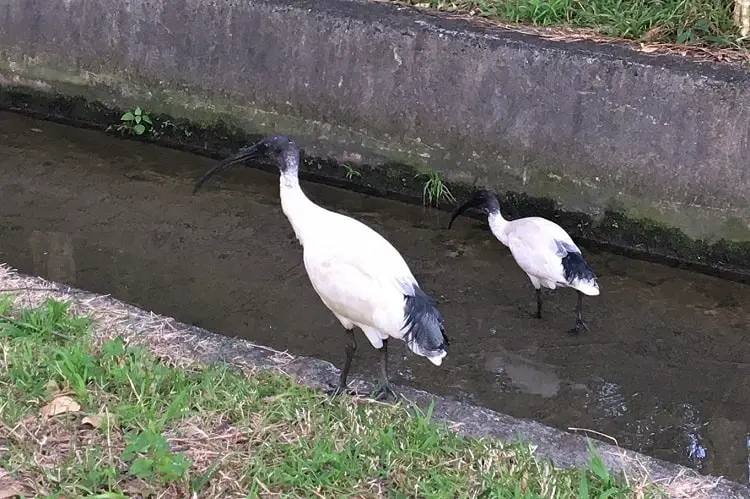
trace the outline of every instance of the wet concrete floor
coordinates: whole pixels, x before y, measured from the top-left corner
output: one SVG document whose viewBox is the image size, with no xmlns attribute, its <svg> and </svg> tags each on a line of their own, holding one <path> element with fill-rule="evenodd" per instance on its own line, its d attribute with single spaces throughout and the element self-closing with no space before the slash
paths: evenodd
<svg viewBox="0 0 750 499">
<path fill-rule="evenodd" d="M 447 232 L 444 213 L 305 182 L 302 187 L 315 202 L 360 219 L 382 233 L 402 253 L 425 290 L 438 297 L 452 343 L 451 352 L 440 369 L 408 352 L 402 342 L 391 348 L 393 380 L 444 395 L 451 395 L 518 417 L 535 419 L 557 427 L 589 429 L 615 437 L 621 446 L 746 483 L 748 479 L 748 436 L 750 421 L 750 340 L 750 287 L 654 264 L 583 250 L 600 276 L 601 296 L 584 301 L 590 332 L 574 339 L 563 332 L 572 325 L 575 296 L 569 289 L 545 294 L 545 317 L 539 321 L 528 316 L 536 309 L 533 289 L 506 249 L 474 220 L 461 219 Z M 344 334 L 339 324 L 315 295 L 303 268 L 301 250 L 279 206 L 277 176 L 246 168 L 218 177 L 196 196 L 191 196 L 192 183 L 215 162 L 199 157 L 0 111 L 0 260 L 20 270 L 116 297 L 154 311 L 228 335 L 239 336 L 293 353 L 319 357 L 339 365 L 343 358 Z M 359 347 L 352 374 L 377 375 L 377 354 L 359 332 Z"/>
</svg>

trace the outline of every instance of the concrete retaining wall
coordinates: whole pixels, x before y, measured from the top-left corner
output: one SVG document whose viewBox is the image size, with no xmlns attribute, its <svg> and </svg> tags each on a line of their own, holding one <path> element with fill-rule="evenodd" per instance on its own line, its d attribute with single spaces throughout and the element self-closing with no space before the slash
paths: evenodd
<svg viewBox="0 0 750 499">
<path fill-rule="evenodd" d="M 394 161 L 440 172 L 449 181 L 527 193 L 556 200 L 566 210 L 599 217 L 609 208 L 631 216 L 641 216 L 676 227 L 691 237 L 749 241 L 750 191 L 750 82 L 744 70 L 664 56 L 639 55 L 628 48 L 548 41 L 418 11 L 388 3 L 341 0 L 126 0 L 7 0 L 0 5 L 0 82 L 69 95 L 79 95 L 115 106 L 145 105 L 151 110 L 206 123 L 220 117 L 252 133 L 292 133 L 310 151 L 352 163 L 385 164 Z"/>
</svg>

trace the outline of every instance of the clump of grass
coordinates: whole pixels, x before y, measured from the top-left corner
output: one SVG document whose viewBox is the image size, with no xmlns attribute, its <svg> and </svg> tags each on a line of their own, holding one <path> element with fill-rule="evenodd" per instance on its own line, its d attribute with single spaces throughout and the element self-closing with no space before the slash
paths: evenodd
<svg viewBox="0 0 750 499">
<path fill-rule="evenodd" d="M 343 166 L 345 168 L 346 172 L 346 179 L 351 180 L 355 177 L 361 177 L 361 173 L 352 166 L 347 163 L 344 163 Z"/>
<path fill-rule="evenodd" d="M 427 173 L 417 175 L 417 177 L 423 177 L 425 180 L 423 186 L 423 204 L 426 206 L 439 206 L 440 200 L 445 200 L 454 204 L 456 200 L 455 198 L 449 189 L 443 182 L 437 172 L 429 172 Z"/>
<path fill-rule="evenodd" d="M 733 22 L 733 0 L 727 0 L 489 0 L 405 0 L 409 4 L 449 11 L 467 13 L 510 23 L 527 24 L 543 27 L 558 27 L 589 28 L 605 36 L 648 41 L 684 44 L 690 43 L 712 46 L 736 46 L 739 33 Z"/>
<path fill-rule="evenodd" d="M 581 497 L 657 497 L 661 492 L 653 486 L 630 489 L 622 478 L 611 474 L 595 456 L 589 469 L 563 470 L 535 456 L 527 444 L 463 438 L 431 423 L 431 415 L 402 405 L 391 406 L 347 397 L 331 399 L 282 375 L 254 371 L 249 377 L 220 365 L 205 367 L 178 367 L 119 337 L 95 342 L 88 318 L 70 316 L 67 303 L 49 299 L 37 307 L 17 310 L 7 297 L 0 304 L 0 497 L 13 493 L 30 496 L 165 497 L 250 497 L 265 496 L 310 497 Z"/>
</svg>

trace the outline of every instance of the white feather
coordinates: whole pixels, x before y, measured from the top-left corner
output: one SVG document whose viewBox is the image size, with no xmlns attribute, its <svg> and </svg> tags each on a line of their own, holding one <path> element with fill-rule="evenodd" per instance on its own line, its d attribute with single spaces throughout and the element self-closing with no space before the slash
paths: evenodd
<svg viewBox="0 0 750 499">
<path fill-rule="evenodd" d="M 570 283 L 566 282 L 562 261 L 556 241 L 564 242 L 580 253 L 580 250 L 566 231 L 556 223 L 540 217 L 529 217 L 507 222 L 499 212 L 488 215 L 488 219 L 491 230 L 498 240 L 509 248 L 514 259 L 521 268 L 528 276 L 535 288 L 545 287 L 553 290 L 559 287 L 571 287 L 587 295 L 594 296 L 599 294 L 599 289 L 596 280 L 574 280 Z"/>
<path fill-rule="evenodd" d="M 368 226 L 357 220 L 321 207 L 309 200 L 301 189 L 296 178 L 281 175 L 280 192 L 282 208 L 303 248 L 303 259 L 311 284 L 321 299 L 347 330 L 355 326 L 360 327 L 374 348 L 382 348 L 384 339 L 391 337 L 402 339 L 407 331 L 404 326 L 405 294 L 411 294 L 417 282 L 400 253 L 383 237 Z M 427 358 L 439 366 L 447 352 L 442 352 L 438 357 Z M 423 355 L 417 345 L 408 345 L 418 355 Z"/>
</svg>

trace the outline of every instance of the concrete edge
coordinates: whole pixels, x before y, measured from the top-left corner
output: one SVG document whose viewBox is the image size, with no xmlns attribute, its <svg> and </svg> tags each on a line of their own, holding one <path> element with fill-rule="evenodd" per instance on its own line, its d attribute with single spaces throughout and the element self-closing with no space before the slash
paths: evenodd
<svg viewBox="0 0 750 499">
<path fill-rule="evenodd" d="M 272 370 L 296 378 L 300 384 L 316 389 L 326 388 L 339 372 L 331 363 L 310 357 L 296 356 L 245 340 L 223 336 L 129 304 L 107 295 L 100 295 L 66 285 L 19 273 L 5 264 L 0 264 L 0 292 L 17 293 L 22 305 L 33 306 L 50 297 L 71 302 L 76 313 L 89 314 L 95 319 L 95 335 L 103 338 L 121 335 L 179 363 L 226 363 L 236 368 Z M 750 487 L 718 477 L 701 475 L 692 469 L 654 458 L 597 440 L 559 430 L 531 420 L 520 419 L 406 386 L 396 386 L 397 391 L 407 400 L 424 409 L 434 402 L 434 419 L 462 435 L 477 438 L 492 437 L 515 442 L 520 436 L 535 447 L 538 455 L 550 459 L 559 467 L 585 467 L 590 457 L 589 442 L 593 443 L 610 470 L 624 473 L 629 479 L 650 480 L 666 489 L 670 497 L 696 499 L 702 497 L 725 498 L 750 498 Z M 368 391 L 374 387 L 372 380 L 350 377 L 352 385 L 359 390 Z"/>
<path fill-rule="evenodd" d="M 346 0 L 357 6 L 345 12 L 347 16 L 367 20 L 373 17 L 370 10 L 375 11 L 377 17 L 397 18 L 405 26 L 411 25 L 415 14 L 424 18 L 425 22 L 432 22 L 436 30 L 441 30 L 447 36 L 457 37 L 464 36 L 468 33 L 486 42 L 492 46 L 529 44 L 561 54 L 576 53 L 586 56 L 602 57 L 613 60 L 621 60 L 625 59 L 634 64 L 693 74 L 719 81 L 738 82 L 750 80 L 750 74 L 743 65 L 736 63 L 724 63 L 712 60 L 703 60 L 670 53 L 649 53 L 638 51 L 633 48 L 637 41 L 595 41 L 587 39 L 562 39 L 557 36 L 552 38 L 535 33 L 512 29 L 511 24 L 484 18 L 471 17 L 465 14 L 447 12 L 427 7 L 422 8 L 386 0 Z M 297 0 L 301 7 L 341 14 L 333 6 L 310 0 Z M 269 0 L 283 5 L 285 0 Z"/>
<path fill-rule="evenodd" d="M 609 211 L 597 219 L 583 213 L 563 211 L 552 199 L 535 197 L 512 191 L 500 193 L 503 212 L 511 219 L 532 215 L 549 218 L 564 227 L 579 244 L 592 249 L 603 250 L 637 259 L 679 267 L 729 280 L 750 284 L 750 243 L 721 240 L 714 242 L 692 239 L 678 229 L 647 219 L 635 219 L 614 211 Z M 142 141 L 215 159 L 222 158 L 239 148 L 260 138 L 260 134 L 254 134 L 219 120 L 208 124 L 162 114 L 151 115 L 156 127 L 161 127 L 163 131 L 158 137 L 123 136 L 112 130 L 112 125 L 119 122 L 124 109 L 98 101 L 91 101 L 81 96 L 63 95 L 16 85 L 0 85 L 0 111 L 7 111 L 67 125 L 98 130 L 130 140 Z M 348 178 L 342 163 L 316 150 L 309 153 L 303 148 L 302 179 L 413 204 L 422 204 L 422 180 L 414 166 L 395 162 L 374 165 L 362 164 L 360 177 Z M 473 189 L 472 185 L 445 182 L 459 201 Z M 272 166 L 256 164 L 252 166 L 269 171 L 276 171 Z M 443 204 L 432 208 L 448 211 L 454 207 Z"/>
</svg>

